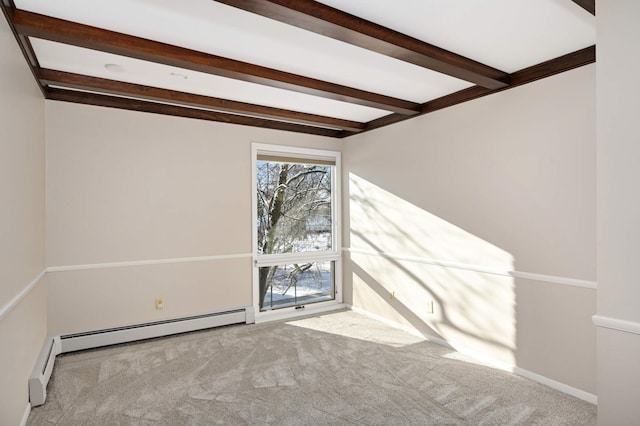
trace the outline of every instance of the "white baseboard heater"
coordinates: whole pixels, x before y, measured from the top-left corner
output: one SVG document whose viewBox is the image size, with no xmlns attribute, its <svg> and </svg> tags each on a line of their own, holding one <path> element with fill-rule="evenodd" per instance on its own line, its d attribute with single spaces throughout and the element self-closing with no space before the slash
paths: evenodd
<svg viewBox="0 0 640 426">
<path fill-rule="evenodd" d="M 52 373 L 56 356 L 61 353 L 61 344 L 59 336 L 47 336 L 36 362 L 34 369 L 29 379 L 29 399 L 32 406 L 42 405 L 46 399 L 46 390 L 48 382 Z"/>
<path fill-rule="evenodd" d="M 46 398 L 46 388 L 53 369 L 55 358 L 58 354 L 147 339 L 241 323 L 255 323 L 255 316 L 253 307 L 244 308 L 183 318 L 166 320 L 115 328 L 57 336 L 49 336 L 44 344 L 29 381 L 30 405 L 35 406 L 43 404 Z"/>
</svg>

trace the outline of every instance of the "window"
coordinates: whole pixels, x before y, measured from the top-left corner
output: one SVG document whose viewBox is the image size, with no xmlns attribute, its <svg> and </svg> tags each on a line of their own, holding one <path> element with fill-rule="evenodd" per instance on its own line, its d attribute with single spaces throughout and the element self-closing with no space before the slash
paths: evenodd
<svg viewBox="0 0 640 426">
<path fill-rule="evenodd" d="M 254 162 L 254 249 L 256 267 L 254 273 L 254 303 L 260 312 L 286 308 L 300 308 L 312 303 L 335 301 L 337 293 L 336 271 L 340 265 L 337 194 L 339 173 L 339 153 L 335 152 L 254 144 L 253 148 Z"/>
</svg>

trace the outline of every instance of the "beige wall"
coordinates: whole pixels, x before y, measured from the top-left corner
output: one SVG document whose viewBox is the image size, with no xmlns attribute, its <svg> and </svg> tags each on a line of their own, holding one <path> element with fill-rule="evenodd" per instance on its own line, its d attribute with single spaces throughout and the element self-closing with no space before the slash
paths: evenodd
<svg viewBox="0 0 640 426">
<path fill-rule="evenodd" d="M 598 315 L 600 320 L 615 328 L 601 327 L 598 331 L 598 379 L 599 399 L 598 420 L 600 425 L 640 425 L 640 405 L 637 400 L 640 393 L 640 286 L 638 282 L 638 242 L 640 238 L 640 198 L 638 188 L 640 180 L 640 132 L 638 128 L 638 102 L 640 91 L 636 80 L 640 72 L 640 59 L 637 54 L 640 35 L 640 2 L 633 0 L 597 1 L 598 60 L 597 65 L 597 77 L 598 233 Z"/>
<path fill-rule="evenodd" d="M 0 18 L 0 114 L 0 201 L 0 346 L 0 424 L 13 425 L 19 424 L 28 406 L 28 395 L 27 382 L 46 333 L 46 289 L 44 279 L 35 284 L 28 293 L 23 293 L 45 267 L 44 252 L 44 102 L 13 36 L 4 19 Z M 25 298 L 19 298 L 19 294 L 25 294 Z"/>
<path fill-rule="evenodd" d="M 596 290 L 532 280 L 530 275 L 507 276 L 509 271 L 551 276 L 593 285 L 595 280 L 595 67 L 591 65 L 508 91 L 347 139 L 343 149 L 345 198 L 350 220 L 343 237 L 352 250 L 346 269 L 346 283 L 352 282 L 354 305 L 448 341 L 466 349 L 514 365 L 595 395 L 595 330 L 590 320 L 595 311 Z M 435 314 L 427 313 L 427 302 L 435 301 Z"/>
<path fill-rule="evenodd" d="M 22 301 L 9 312 L 0 322 L 0 338 L 2 342 L 2 349 L 0 353 L 0 366 L 2 366 L 0 374 L 0 425 L 19 425 L 29 405 L 28 382 L 29 377 L 35 365 L 37 357 L 45 340 L 47 326 L 46 322 L 47 318 L 47 287 L 46 278 L 43 278 L 25 297 Z"/>
<path fill-rule="evenodd" d="M 50 267 L 242 254 L 251 254 L 251 142 L 338 149 L 341 141 L 328 138 L 126 111 L 47 101 L 47 256 Z M 49 273 L 49 331 L 55 333 L 64 333 L 202 313 L 251 305 L 251 260 L 246 258 L 192 262 L 55 272 Z M 165 299 L 166 310 L 156 312 L 153 301 L 159 296 Z"/>
</svg>

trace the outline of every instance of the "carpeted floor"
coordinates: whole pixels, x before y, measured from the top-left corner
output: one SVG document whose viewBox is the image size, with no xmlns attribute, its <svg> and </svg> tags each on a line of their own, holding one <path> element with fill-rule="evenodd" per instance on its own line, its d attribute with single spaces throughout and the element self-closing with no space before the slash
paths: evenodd
<svg viewBox="0 0 640 426">
<path fill-rule="evenodd" d="M 32 409 L 27 425 L 264 425 L 596 425 L 596 407 L 590 404 L 514 375 L 463 361 L 449 349 L 430 343 L 353 312 L 347 311 L 286 322 L 234 326 L 59 356 L 49 387 L 46 405 Z"/>
</svg>

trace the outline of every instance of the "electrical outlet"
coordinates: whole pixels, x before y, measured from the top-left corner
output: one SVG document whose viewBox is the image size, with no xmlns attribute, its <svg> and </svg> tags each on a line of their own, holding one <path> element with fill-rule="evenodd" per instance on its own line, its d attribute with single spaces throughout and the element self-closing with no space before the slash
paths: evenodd
<svg viewBox="0 0 640 426">
<path fill-rule="evenodd" d="M 432 314 L 434 313 L 434 301 L 428 301 L 427 303 L 426 310 L 427 308 L 427 313 Z"/>
<path fill-rule="evenodd" d="M 391 291 L 389 294 L 389 298 L 390 300 L 394 300 L 395 298 L 395 291 Z"/>
<path fill-rule="evenodd" d="M 157 298 L 155 301 L 156 310 L 163 310 L 164 308 L 164 300 L 161 298 Z"/>
</svg>

